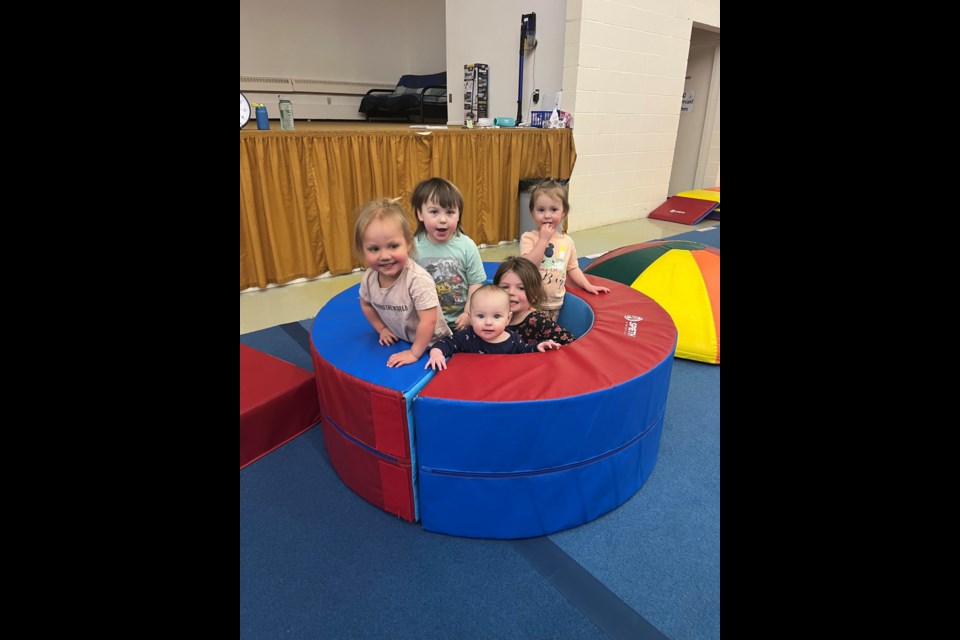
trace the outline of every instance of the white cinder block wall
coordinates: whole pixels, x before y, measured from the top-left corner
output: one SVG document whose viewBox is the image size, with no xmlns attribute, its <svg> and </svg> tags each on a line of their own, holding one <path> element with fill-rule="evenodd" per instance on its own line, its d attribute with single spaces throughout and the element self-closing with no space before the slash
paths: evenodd
<svg viewBox="0 0 960 640">
<path fill-rule="evenodd" d="M 570 185 L 571 210 L 566 228 L 573 231 L 644 217 L 667 197 L 693 22 L 719 29 L 720 0 L 568 0 L 563 79 L 564 94 L 563 109 L 574 114 L 574 131 L 577 159 Z M 712 175 L 719 179 L 719 107 L 710 124 L 714 125 L 703 187 L 712 185 Z"/>
<path fill-rule="evenodd" d="M 713 126 L 707 158 L 703 187 L 714 186 L 720 186 L 720 111 L 719 94 L 718 97 L 716 114 Z"/>
</svg>

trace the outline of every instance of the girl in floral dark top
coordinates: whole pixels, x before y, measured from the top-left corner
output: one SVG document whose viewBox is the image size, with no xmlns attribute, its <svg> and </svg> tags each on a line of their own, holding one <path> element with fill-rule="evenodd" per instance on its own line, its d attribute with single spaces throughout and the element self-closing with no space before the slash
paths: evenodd
<svg viewBox="0 0 960 640">
<path fill-rule="evenodd" d="M 536 309 L 535 305 L 546 297 L 542 284 L 542 277 L 536 265 L 526 258 L 518 257 L 508 257 L 499 267 L 493 279 L 494 284 L 507 291 L 510 298 L 511 323 L 507 328 L 516 333 L 526 343 L 536 344 L 546 340 L 552 340 L 562 345 L 567 344 L 576 339 L 570 332 L 560 326 L 545 313 Z"/>
</svg>

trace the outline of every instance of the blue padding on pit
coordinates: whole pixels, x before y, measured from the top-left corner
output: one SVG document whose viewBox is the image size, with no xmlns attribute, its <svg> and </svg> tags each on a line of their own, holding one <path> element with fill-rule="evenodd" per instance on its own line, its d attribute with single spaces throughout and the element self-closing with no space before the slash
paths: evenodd
<svg viewBox="0 0 960 640">
<path fill-rule="evenodd" d="M 657 458 L 663 418 L 662 414 L 649 430 L 623 448 L 609 455 L 578 466 L 532 474 L 489 477 L 421 472 L 422 527 L 426 530 L 468 537 L 499 538 L 518 538 L 542 536 L 588 522 L 619 506 L 636 492 L 651 473 Z"/>
<path fill-rule="evenodd" d="M 420 396 L 414 404 L 419 465 L 443 470 L 488 473 L 522 472 L 563 466 L 598 457 L 622 446 L 647 429 L 659 416 L 665 404 L 673 362 L 670 357 L 652 370 L 616 387 L 559 399 L 516 402 L 476 402 Z"/>
<path fill-rule="evenodd" d="M 415 521 L 419 521 L 420 517 L 419 501 L 418 460 L 417 449 L 415 439 L 415 420 L 413 408 L 413 402 L 421 390 L 432 377 L 436 373 L 431 371 L 431 375 L 424 376 L 420 383 L 404 394 L 404 399 L 406 406 L 406 410 L 408 430 L 408 436 L 410 444 L 411 470 L 414 500 Z"/>
<path fill-rule="evenodd" d="M 590 521 L 624 502 L 635 493 L 652 470 L 656 458 L 673 360 L 671 356 L 649 371 L 618 386 L 571 397 L 547 401 L 505 402 L 476 402 L 419 397 L 414 404 L 420 472 L 419 482 L 422 524 L 426 530 L 470 537 L 517 538 L 545 535 Z"/>
<path fill-rule="evenodd" d="M 590 306 L 580 298 L 567 293 L 564 297 L 564 303 L 558 316 L 557 323 L 562 327 L 578 337 L 582 336 L 593 326 L 594 318 L 594 313 Z"/>
<path fill-rule="evenodd" d="M 396 368 L 387 368 L 386 363 L 390 355 L 410 348 L 410 344 L 402 340 L 390 346 L 379 345 L 377 335 L 363 314 L 360 307 L 358 283 L 335 296 L 317 313 L 311 331 L 312 342 L 319 355 L 337 369 L 365 381 L 406 394 L 415 388 L 420 389 L 436 372 L 423 370 L 429 356 L 426 352 L 418 362 Z"/>
<path fill-rule="evenodd" d="M 487 278 L 487 283 L 492 283 L 497 270 L 502 262 L 488 262 L 484 261 L 483 265 Z"/>
</svg>

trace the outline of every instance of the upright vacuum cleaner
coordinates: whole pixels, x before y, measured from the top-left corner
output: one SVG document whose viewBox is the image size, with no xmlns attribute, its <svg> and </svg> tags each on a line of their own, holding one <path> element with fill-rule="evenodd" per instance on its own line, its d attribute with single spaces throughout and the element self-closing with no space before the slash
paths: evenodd
<svg viewBox="0 0 960 640">
<path fill-rule="evenodd" d="M 522 121 L 522 103 L 524 54 L 526 49 L 532 51 L 536 46 L 536 13 L 530 13 L 528 14 L 522 14 L 520 31 L 519 64 L 518 108 L 516 120 L 518 126 Z"/>
</svg>

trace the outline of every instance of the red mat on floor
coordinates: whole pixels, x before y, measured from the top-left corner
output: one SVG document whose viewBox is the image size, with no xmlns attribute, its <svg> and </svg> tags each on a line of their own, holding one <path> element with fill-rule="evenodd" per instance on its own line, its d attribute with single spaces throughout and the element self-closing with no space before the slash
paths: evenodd
<svg viewBox="0 0 960 640">
<path fill-rule="evenodd" d="M 262 457 L 315 425 L 320 419 L 319 403 L 313 374 L 297 366 L 241 344 L 240 349 L 240 468 Z"/>
<path fill-rule="evenodd" d="M 665 202 L 650 213 L 649 218 L 691 225 L 695 225 L 720 205 L 718 202 L 685 197 L 675 195 L 668 198 Z"/>
</svg>

